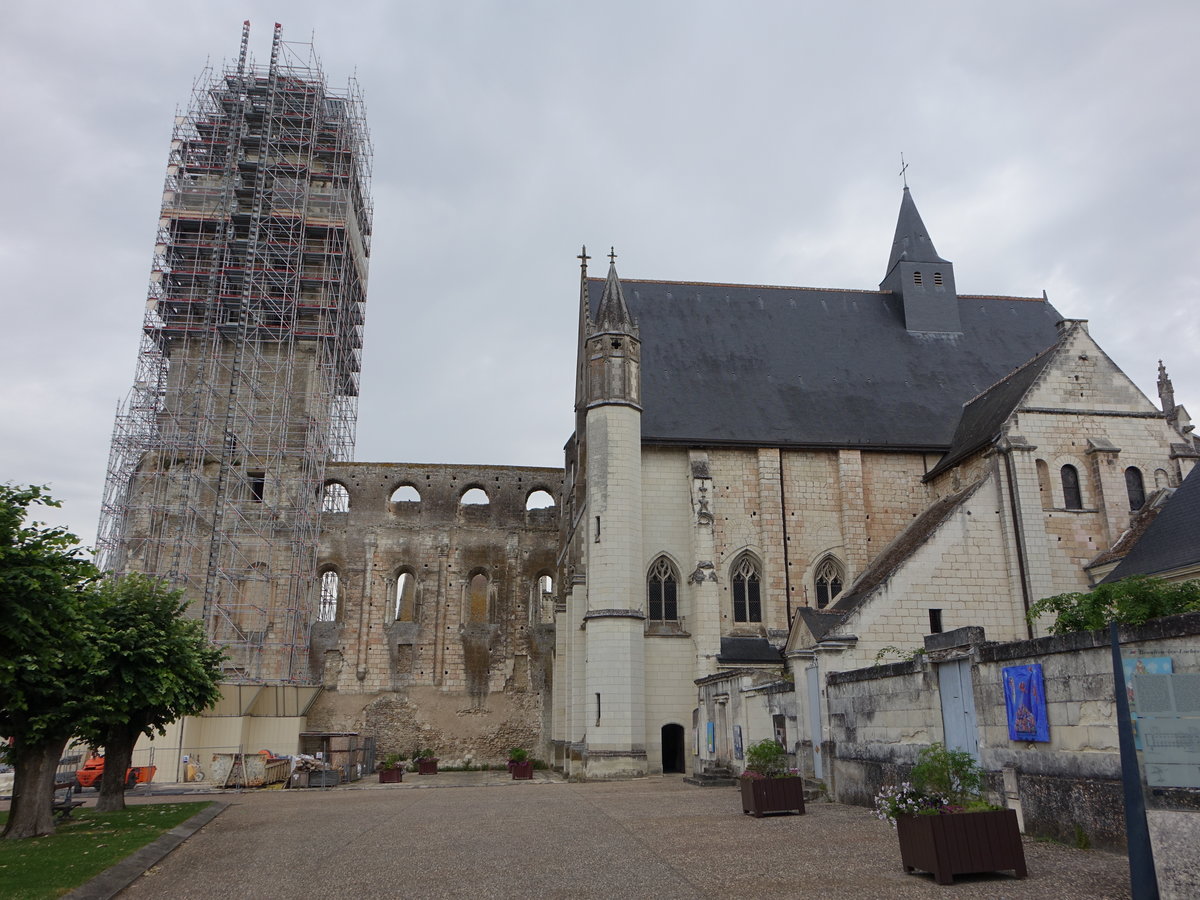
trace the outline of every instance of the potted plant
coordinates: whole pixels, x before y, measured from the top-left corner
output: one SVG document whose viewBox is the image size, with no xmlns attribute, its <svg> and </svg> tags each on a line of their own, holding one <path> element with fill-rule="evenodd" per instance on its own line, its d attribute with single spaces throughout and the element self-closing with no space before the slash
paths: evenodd
<svg viewBox="0 0 1200 900">
<path fill-rule="evenodd" d="M 521 748 L 511 748 L 509 754 L 508 767 L 512 776 L 513 780 L 531 780 L 533 776 L 533 762 L 527 751 Z"/>
<path fill-rule="evenodd" d="M 425 775 L 434 775 L 438 774 L 438 759 L 434 754 L 432 749 L 418 750 L 414 751 L 413 758 L 413 763 L 418 774 Z"/>
<path fill-rule="evenodd" d="M 759 818 L 768 813 L 796 812 L 804 814 L 803 779 L 799 777 L 797 772 L 788 768 L 786 755 L 779 743 L 772 739 L 765 739 L 749 746 L 746 752 L 746 768 L 739 778 L 743 812 Z"/>
<path fill-rule="evenodd" d="M 406 765 L 406 759 L 403 755 L 393 753 L 385 757 L 378 765 L 379 783 L 401 783 Z"/>
<path fill-rule="evenodd" d="M 968 752 L 949 750 L 938 742 L 922 750 L 908 782 L 884 788 L 876 797 L 877 815 L 897 828 L 903 866 L 908 873 L 918 870 L 931 872 L 937 884 L 951 884 L 955 875 L 1012 869 L 1019 879 L 1028 874 L 1015 810 L 992 806 L 984 798 L 984 775 L 978 763 Z"/>
</svg>

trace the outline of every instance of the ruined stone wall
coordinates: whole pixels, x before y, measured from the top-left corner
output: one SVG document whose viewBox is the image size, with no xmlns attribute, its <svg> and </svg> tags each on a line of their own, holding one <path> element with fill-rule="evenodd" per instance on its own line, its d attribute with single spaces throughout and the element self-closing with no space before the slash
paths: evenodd
<svg viewBox="0 0 1200 900">
<path fill-rule="evenodd" d="M 349 511 L 323 513 L 319 569 L 337 574 L 336 616 L 312 626 L 312 668 L 326 689 L 309 714 L 309 730 L 350 730 L 376 736 L 378 753 L 407 752 L 428 746 L 450 760 L 502 761 L 510 747 L 521 746 L 545 756 L 554 642 L 553 608 L 560 588 L 556 574 L 558 508 L 525 509 L 530 494 L 544 490 L 557 500 L 562 490 L 562 470 L 541 468 L 401 464 L 349 463 L 330 465 L 326 481 L 343 486 L 349 494 Z M 460 502 L 473 488 L 486 492 L 489 503 L 478 505 Z M 420 499 L 392 499 L 402 487 Z M 554 582 L 547 593 L 539 582 L 546 575 Z"/>
</svg>

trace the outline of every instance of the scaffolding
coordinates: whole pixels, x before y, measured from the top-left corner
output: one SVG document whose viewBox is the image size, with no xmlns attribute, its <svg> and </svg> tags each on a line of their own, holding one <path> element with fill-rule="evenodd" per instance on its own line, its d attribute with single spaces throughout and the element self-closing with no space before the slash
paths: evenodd
<svg viewBox="0 0 1200 900">
<path fill-rule="evenodd" d="M 97 543 L 99 564 L 114 573 L 137 571 L 161 577 L 185 591 L 191 614 L 203 620 L 212 642 L 227 649 L 226 680 L 259 683 L 304 683 L 309 679 L 308 636 L 318 600 L 317 553 L 326 463 L 353 458 L 371 223 L 369 188 L 371 152 L 360 91 L 352 78 L 344 92 L 329 90 L 311 45 L 285 42 L 276 23 L 268 66 L 256 66 L 249 54 L 247 21 L 236 66 L 205 70 L 196 81 L 186 113 L 176 115 L 134 385 L 117 411 Z"/>
</svg>

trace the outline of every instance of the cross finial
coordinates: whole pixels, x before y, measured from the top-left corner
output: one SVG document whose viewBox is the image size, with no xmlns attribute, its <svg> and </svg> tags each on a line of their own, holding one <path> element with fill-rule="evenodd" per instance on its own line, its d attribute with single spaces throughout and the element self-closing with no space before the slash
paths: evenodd
<svg viewBox="0 0 1200 900">
<path fill-rule="evenodd" d="M 900 155 L 902 165 L 899 174 L 903 181 L 903 187 L 907 190 L 906 170 L 909 165 L 905 162 L 903 152 Z"/>
<path fill-rule="evenodd" d="M 581 254 L 577 255 L 577 258 L 581 260 L 581 268 L 586 271 L 588 261 L 591 257 L 586 253 L 586 245 L 581 246 Z"/>
<path fill-rule="evenodd" d="M 610 246 L 610 251 L 609 258 L 611 264 L 615 264 L 615 259 L 617 258 L 617 254 L 615 254 L 615 248 Z"/>
</svg>

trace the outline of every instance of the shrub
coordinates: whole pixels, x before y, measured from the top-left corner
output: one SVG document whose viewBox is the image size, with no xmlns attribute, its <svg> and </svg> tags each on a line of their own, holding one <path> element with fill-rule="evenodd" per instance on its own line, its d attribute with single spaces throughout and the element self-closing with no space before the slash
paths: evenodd
<svg viewBox="0 0 1200 900">
<path fill-rule="evenodd" d="M 1173 583 L 1146 576 L 1133 576 L 1114 583 L 1101 585 L 1087 593 L 1077 592 L 1060 594 L 1040 599 L 1030 607 L 1028 618 L 1032 622 L 1044 615 L 1054 614 L 1055 620 L 1049 627 L 1050 633 L 1056 635 L 1105 627 L 1112 621 L 1130 625 L 1140 625 L 1153 618 L 1200 610 L 1200 582 L 1192 581 Z"/>
<path fill-rule="evenodd" d="M 748 746 L 746 753 L 746 770 L 743 774 L 752 777 L 787 777 L 797 774 L 788 769 L 786 753 L 779 743 L 772 739 L 765 739 Z"/>
</svg>

